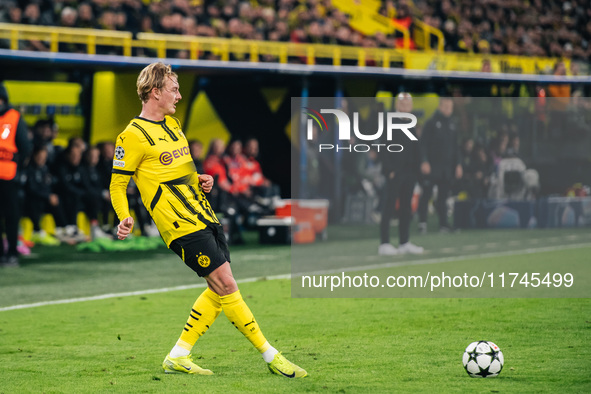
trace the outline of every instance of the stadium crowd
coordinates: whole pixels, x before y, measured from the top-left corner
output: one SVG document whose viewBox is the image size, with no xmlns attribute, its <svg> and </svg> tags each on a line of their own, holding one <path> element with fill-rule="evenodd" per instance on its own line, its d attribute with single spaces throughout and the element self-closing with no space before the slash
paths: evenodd
<svg viewBox="0 0 591 394">
<path fill-rule="evenodd" d="M 204 0 L 200 1 L 178 0 L 145 1 L 139 0 L 90 0 L 81 2 L 68 0 L 13 0 L 0 3 L 0 22 L 126 31 L 135 33 L 149 32 L 211 37 L 221 37 L 276 41 L 284 41 L 391 48 L 400 45 L 399 37 L 380 34 L 365 36 L 351 28 L 348 15 L 333 6 L 330 0 Z M 591 56 L 591 9 L 585 0 L 560 1 L 480 0 L 461 1 L 449 0 L 440 1 L 430 0 L 386 0 L 379 12 L 413 31 L 416 19 L 441 30 L 445 34 L 445 51 L 490 54 L 561 57 L 587 61 Z M 40 40 L 23 43 L 21 49 L 48 51 L 48 45 Z M 84 47 L 77 44 L 62 44 L 59 51 L 84 52 Z M 96 48 L 99 53 L 118 53 L 116 48 Z M 152 51 L 135 48 L 137 55 L 153 56 Z M 189 56 L 187 50 L 168 53 L 181 58 Z M 217 55 L 207 52 L 206 57 L 217 60 Z"/>
</svg>

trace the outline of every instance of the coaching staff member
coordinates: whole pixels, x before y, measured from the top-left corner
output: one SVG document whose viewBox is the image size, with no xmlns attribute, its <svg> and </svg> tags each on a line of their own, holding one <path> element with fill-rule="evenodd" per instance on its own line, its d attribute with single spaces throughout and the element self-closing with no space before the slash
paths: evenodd
<svg viewBox="0 0 591 394">
<path fill-rule="evenodd" d="M 189 267 L 206 280 L 208 287 L 196 300 L 178 341 L 163 361 L 163 368 L 166 373 L 181 373 L 211 375 L 212 371 L 204 369 L 193 363 L 190 353 L 198 338 L 206 332 L 222 310 L 235 327 L 250 341 L 261 354 L 271 372 L 290 378 L 307 376 L 306 371 L 289 361 L 270 345 L 262 333 L 257 322 L 242 297 L 231 271 L 229 250 L 220 224 L 204 194 L 210 191 L 213 185 L 213 179 L 210 175 L 198 175 L 179 121 L 172 116 L 176 110 L 176 104 L 181 98 L 177 76 L 170 67 L 159 62 L 151 64 L 142 70 L 137 81 L 137 91 L 142 104 L 142 110 L 139 116 L 134 118 L 117 138 L 110 190 L 114 208 L 120 220 L 117 232 L 119 239 L 124 239 L 132 232 L 133 220 L 129 213 L 126 195 L 127 184 L 132 176 L 138 188 L 146 208 L 151 215 L 164 241 Z"/>
<path fill-rule="evenodd" d="M 27 126 L 18 111 L 10 106 L 7 92 L 3 84 L 0 84 L 0 234 L 5 231 L 8 243 L 8 249 L 6 253 L 2 244 L 0 242 L 0 265 L 7 267 L 18 267 L 19 263 L 17 247 L 19 222 L 20 218 L 19 199 L 19 193 L 20 185 L 18 177 L 19 169 L 23 167 L 25 161 L 28 157 L 31 149 L 31 145 L 27 135 L 28 131 Z"/>
<path fill-rule="evenodd" d="M 422 193 L 419 202 L 419 230 L 424 234 L 427 229 L 427 215 L 428 203 L 432 196 L 433 186 L 437 184 L 438 192 L 435 206 L 439 219 L 440 231 L 445 232 L 450 230 L 447 215 L 446 201 L 454 178 L 461 179 L 462 175 L 462 170 L 457 133 L 457 126 L 452 117 L 454 104 L 452 98 L 441 96 L 438 108 L 433 115 L 425 124 L 419 144 L 421 159 L 421 171 L 423 178 L 421 183 Z"/>
<path fill-rule="evenodd" d="M 423 254 L 423 248 L 409 242 L 409 232 L 412 215 L 411 202 L 415 185 L 418 180 L 420 163 L 418 143 L 411 141 L 401 133 L 397 133 L 393 135 L 401 141 L 391 141 L 404 146 L 403 152 L 392 153 L 385 150 L 380 153 L 380 160 L 382 164 L 382 172 L 386 179 L 381 200 L 380 245 L 377 251 L 380 255 L 413 254 Z M 399 218 L 399 248 L 394 247 L 390 242 L 390 222 L 394 214 L 397 198 L 399 202 L 398 214 Z M 412 96 L 408 93 L 401 93 L 397 96 L 396 105 L 396 112 L 411 113 L 413 107 Z"/>
</svg>

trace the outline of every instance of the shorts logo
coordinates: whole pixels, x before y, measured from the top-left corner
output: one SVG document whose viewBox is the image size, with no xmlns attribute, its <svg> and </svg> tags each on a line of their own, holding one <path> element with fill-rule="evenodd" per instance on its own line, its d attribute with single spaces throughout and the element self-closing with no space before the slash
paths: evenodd
<svg viewBox="0 0 591 394">
<path fill-rule="evenodd" d="M 115 150 L 115 157 L 117 160 L 121 160 L 124 158 L 125 152 L 123 147 L 119 146 L 117 146 Z"/>
<path fill-rule="evenodd" d="M 198 263 L 201 267 L 205 268 L 209 266 L 210 264 L 210 259 L 209 257 L 205 255 L 200 255 L 202 256 L 198 256 Z"/>
</svg>

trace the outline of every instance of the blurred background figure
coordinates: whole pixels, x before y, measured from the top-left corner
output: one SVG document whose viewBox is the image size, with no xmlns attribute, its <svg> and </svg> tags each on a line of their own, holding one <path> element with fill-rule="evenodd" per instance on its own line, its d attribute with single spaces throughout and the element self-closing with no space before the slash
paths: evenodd
<svg viewBox="0 0 591 394">
<path fill-rule="evenodd" d="M 57 227 L 65 227 L 65 221 L 58 195 L 54 193 L 55 179 L 51 173 L 47 164 L 48 151 L 45 145 L 35 147 L 31 160 L 26 170 L 27 179 L 25 189 L 25 215 L 29 217 L 33 224 L 33 233 L 31 241 L 42 245 L 53 246 L 61 244 L 59 240 L 53 236 L 47 233 L 41 228 L 40 224 L 43 213 L 50 213 L 53 217 Z"/>
<path fill-rule="evenodd" d="M 386 180 L 382 194 L 380 228 L 380 245 L 377 253 L 381 255 L 412 254 L 422 254 L 425 249 L 410 242 L 410 224 L 412 216 L 412 209 L 411 202 L 415 186 L 419 176 L 420 165 L 418 140 L 409 142 L 406 136 L 401 133 L 394 133 L 391 144 L 404 144 L 405 149 L 401 152 L 393 153 L 384 149 L 380 152 L 383 174 Z M 397 97 L 395 107 L 397 112 L 412 113 L 413 103 L 411 95 L 407 93 L 400 93 Z M 390 225 L 396 209 L 396 205 L 398 205 L 399 224 L 398 229 L 399 247 L 397 248 L 390 243 Z M 401 123 L 409 121 L 405 118 Z"/>
<path fill-rule="evenodd" d="M 19 201 L 19 194 L 20 188 L 19 175 L 31 150 L 31 144 L 28 138 L 28 128 L 18 111 L 10 106 L 7 92 L 3 84 L 0 84 L 0 211 L 0 234 L 5 233 L 7 247 L 5 251 L 4 242 L 0 243 L 0 266 L 17 267 L 19 263 L 17 247 L 20 216 Z"/>
<path fill-rule="evenodd" d="M 438 215 L 440 231 L 445 232 L 450 230 L 448 219 L 446 202 L 454 179 L 461 179 L 463 173 L 457 135 L 457 125 L 452 117 L 454 103 L 451 97 L 440 97 L 438 108 L 433 115 L 425 124 L 419 144 L 420 151 L 422 180 L 421 184 L 422 192 L 419 203 L 419 229 L 422 234 L 427 232 L 427 222 L 428 204 L 433 194 L 433 187 L 437 185 L 437 198 L 435 202 L 435 207 Z"/>
<path fill-rule="evenodd" d="M 191 155 L 195 164 L 196 169 L 197 173 L 202 174 L 204 173 L 203 164 L 201 158 L 203 151 L 203 145 L 201 141 L 197 140 L 192 140 L 188 142 Z"/>
</svg>

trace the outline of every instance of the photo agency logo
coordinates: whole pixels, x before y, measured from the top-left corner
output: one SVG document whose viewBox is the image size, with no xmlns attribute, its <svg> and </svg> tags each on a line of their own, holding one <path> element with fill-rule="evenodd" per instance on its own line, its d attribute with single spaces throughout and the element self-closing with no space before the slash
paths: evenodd
<svg viewBox="0 0 591 394">
<path fill-rule="evenodd" d="M 316 125 L 320 133 L 329 131 L 327 120 L 322 114 L 333 114 L 336 118 L 337 134 L 339 143 L 332 144 L 326 143 L 318 143 L 318 151 L 343 151 L 363 153 L 373 150 L 390 152 L 395 153 L 403 151 L 404 145 L 397 143 L 391 143 L 395 134 L 401 132 L 411 141 L 417 141 L 416 137 L 410 130 L 417 125 L 417 117 L 411 113 L 399 112 L 377 112 L 377 118 L 378 128 L 376 132 L 371 131 L 366 133 L 360 130 L 360 117 L 359 112 L 353 112 L 353 123 L 347 113 L 338 109 L 322 109 L 318 111 L 305 106 L 303 112 L 307 117 L 306 125 L 307 141 L 319 140 L 314 136 L 314 129 Z M 353 141 L 363 141 L 363 143 L 352 143 L 352 133 L 356 137 Z M 411 122 L 404 122 L 405 118 Z M 385 130 L 385 143 L 383 136 Z"/>
</svg>

